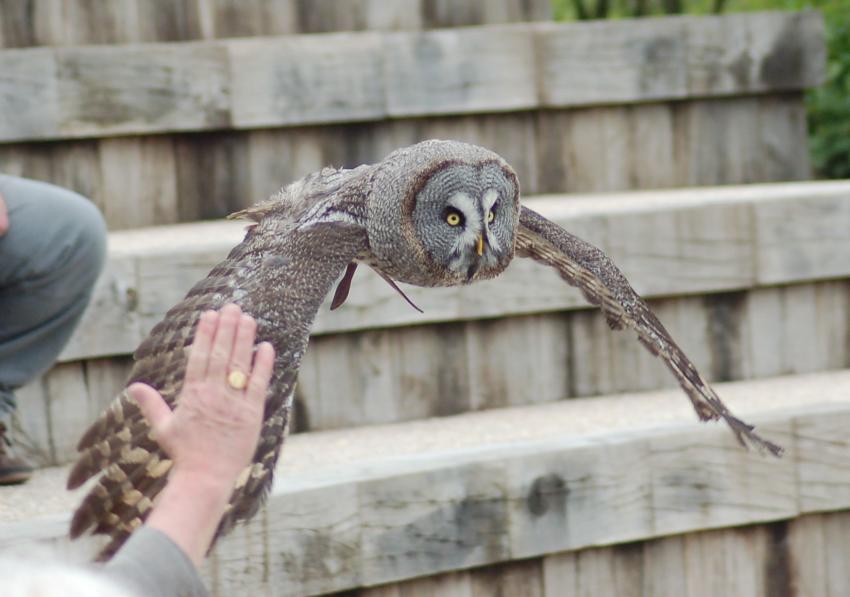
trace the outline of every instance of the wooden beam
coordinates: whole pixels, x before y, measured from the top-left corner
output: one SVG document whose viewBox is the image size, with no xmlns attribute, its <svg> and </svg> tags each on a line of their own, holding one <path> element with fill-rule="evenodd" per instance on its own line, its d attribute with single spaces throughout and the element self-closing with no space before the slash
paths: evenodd
<svg viewBox="0 0 850 597">
<path fill-rule="evenodd" d="M 782 460 L 742 449 L 725 426 L 699 424 L 679 390 L 596 398 L 366 428 L 296 435 L 288 438 L 265 511 L 221 541 L 203 569 L 207 584 L 220 594 L 230 594 L 235 586 L 258 594 L 269 587 L 286 587 L 287 594 L 331 592 L 604 545 L 612 545 L 686 533 L 797 518 L 809 513 L 850 509 L 848 469 L 850 446 L 846 431 L 850 415 L 850 370 L 813 375 L 724 384 L 717 387 L 732 409 L 787 448 Z M 0 547 L 20 547 L 49 538 L 67 547 L 65 523 L 79 496 L 62 492 L 63 470 L 41 472 L 32 485 L 6 490 L 10 509 L 0 508 Z M 711 538 L 684 538 L 683 562 L 699 556 L 693 550 L 710 549 Z M 847 544 L 837 528 L 830 542 L 842 548 L 827 565 L 837 573 L 835 583 L 847 578 L 836 565 Z M 546 585 L 577 573 L 545 566 L 535 572 Z M 828 501 L 813 499 L 812 488 L 829 489 Z M 593 563 L 579 561 L 578 572 L 599 578 L 600 570 L 580 571 Z M 74 544 L 81 554 L 92 544 Z M 793 535 L 793 545 L 805 543 Z"/>
<path fill-rule="evenodd" d="M 718 17 L 682 17 L 572 24 L 529 23 L 419 32 L 365 32 L 137 45 L 40 48 L 0 51 L 0 113 L 17 117 L 0 117 L 0 141 L 13 141 L 242 128 L 272 127 L 433 115 L 496 112 L 778 92 L 797 90 L 817 85 L 824 77 L 825 55 L 822 20 L 818 12 L 741 14 Z"/>
<path fill-rule="evenodd" d="M 850 276 L 850 238 L 843 231 L 850 191 L 847 181 L 735 187 L 531 199 L 526 203 L 573 233 L 602 247 L 622 269 L 638 291 L 651 297 L 748 289 L 767 285 Z M 243 237 L 244 222 L 207 222 L 110 233 L 110 260 L 81 326 L 61 356 L 61 361 L 131 352 L 155 323 Z M 519 257 L 502 277 L 471 286 L 439 289 L 408 287 L 404 290 L 426 313 L 415 312 L 367 267 L 357 271 L 348 302 L 336 312 L 322 306 L 313 328 L 314 335 L 399 326 L 498 317 L 583 308 L 588 306 L 579 293 L 565 284 L 554 272 Z M 824 232 L 813 237 L 812 230 Z"/>
</svg>

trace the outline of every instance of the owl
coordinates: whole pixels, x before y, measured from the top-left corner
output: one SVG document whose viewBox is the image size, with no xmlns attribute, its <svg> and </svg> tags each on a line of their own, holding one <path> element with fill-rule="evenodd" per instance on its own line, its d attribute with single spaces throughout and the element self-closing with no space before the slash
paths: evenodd
<svg viewBox="0 0 850 597">
<path fill-rule="evenodd" d="M 601 309 L 612 329 L 634 329 L 640 342 L 670 368 L 702 421 L 724 419 L 739 442 L 779 455 L 782 448 L 758 436 L 750 425 L 733 416 L 612 261 L 600 250 L 520 204 L 520 188 L 516 174 L 502 157 L 484 148 L 455 141 L 430 140 L 393 152 L 380 163 L 349 169 L 326 168 L 287 186 L 268 201 L 233 215 L 251 221 L 244 239 L 158 323 L 134 353 L 135 364 L 126 385 L 140 381 L 155 387 L 173 408 L 181 389 L 189 346 L 200 314 L 233 301 L 258 321 L 257 342 L 270 341 L 276 350 L 274 372 L 266 398 L 263 427 L 253 460 L 237 481 L 216 537 L 226 534 L 236 522 L 253 517 L 268 492 L 289 421 L 297 373 L 309 339 L 311 325 L 320 306 L 338 279 L 331 309 L 344 303 L 357 265 L 369 266 L 401 293 L 396 282 L 429 287 L 461 285 L 499 276 L 517 254 L 554 268 L 566 282 L 579 288 L 589 302 Z M 75 538 L 89 529 L 111 538 L 99 557 L 107 560 L 145 519 L 155 497 L 167 481 L 171 462 L 151 435 L 149 426 L 135 402 L 123 391 L 83 436 L 78 445 L 79 459 L 69 475 L 68 488 L 75 488 L 97 474 L 99 478 L 73 516 L 70 533 Z"/>
</svg>

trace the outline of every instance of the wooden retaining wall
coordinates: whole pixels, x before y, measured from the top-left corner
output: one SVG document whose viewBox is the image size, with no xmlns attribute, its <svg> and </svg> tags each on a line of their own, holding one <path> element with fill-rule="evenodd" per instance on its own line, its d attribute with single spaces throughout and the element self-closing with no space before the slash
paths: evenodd
<svg viewBox="0 0 850 597">
<path fill-rule="evenodd" d="M 203 576 L 213 595 L 315 595 L 362 588 L 365 595 L 501 595 L 580 595 L 672 596 L 739 595 L 840 597 L 846 594 L 850 577 L 847 561 L 850 496 L 850 370 L 723 384 L 716 387 L 730 407 L 787 450 L 781 459 L 741 448 L 725 425 L 700 424 L 680 390 L 581 399 L 364 428 L 298 434 L 288 439 L 267 505 L 256 517 L 220 542 L 203 567 Z M 63 491 L 66 469 L 44 471 L 30 486 L 4 490 L 0 503 L 0 549 L 25 550 L 34 543 L 46 542 L 81 560 L 97 547 L 91 539 L 70 543 L 66 536 L 70 511 L 82 494 Z"/>
<path fill-rule="evenodd" d="M 850 183 L 815 182 L 531 200 L 527 203 L 570 230 L 604 248 L 645 296 L 685 351 L 711 380 L 734 380 L 834 369 L 850 365 L 850 210 Z M 571 397 L 668 387 L 676 383 L 664 366 L 626 333 L 611 333 L 602 316 L 554 274 L 529 260 L 517 259 L 500 279 L 461 288 L 431 289 L 409 287 L 405 290 L 426 313 L 415 312 L 371 271 L 358 271 L 348 302 L 336 311 L 321 307 L 301 370 L 297 393 L 296 430 L 318 430 L 448 415 L 467 411 L 549 402 Z M 111 233 L 110 259 L 94 301 L 57 367 L 20 392 L 22 432 L 42 462 L 66 462 L 80 433 L 123 385 L 130 363 L 129 354 L 164 313 L 242 237 L 244 223 L 216 222 Z"/>
<path fill-rule="evenodd" d="M 845 512 L 807 515 L 790 521 L 691 533 L 646 541 L 567 552 L 484 567 L 467 571 L 446 573 L 373 588 L 336 594 L 360 597 L 556 597 L 707 597 L 730 596 L 763 597 L 840 597 L 850 593 L 850 575 L 845 556 L 850 548 L 850 512 Z"/>
<path fill-rule="evenodd" d="M 577 24 L 527 23 L 421 31 L 370 31 L 165 43 L 37 47 L 0 50 L 0 171 L 53 181 L 94 199 L 114 229 L 216 218 L 263 199 L 290 180 L 329 164 L 349 166 L 381 159 L 393 149 L 430 137 L 451 137 L 484 145 L 504 155 L 516 167 L 525 193 L 599 191 L 806 179 L 809 175 L 802 91 L 819 83 L 824 75 L 823 23 L 818 13 L 764 13 L 718 17 L 686 17 Z"/>
<path fill-rule="evenodd" d="M 414 30 L 551 19 L 550 0 L 392 0 L 262 0 L 125 0 L 105 3 L 91 0 L 1 0 L 0 5 L 0 47 L 62 46 L 71 45 L 185 41 L 218 38 L 281 35 L 353 30 Z"/>
</svg>

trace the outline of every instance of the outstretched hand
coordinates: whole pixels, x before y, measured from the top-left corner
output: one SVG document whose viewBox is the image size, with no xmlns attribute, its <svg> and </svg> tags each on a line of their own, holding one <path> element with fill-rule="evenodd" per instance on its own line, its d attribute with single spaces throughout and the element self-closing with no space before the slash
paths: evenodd
<svg viewBox="0 0 850 597">
<path fill-rule="evenodd" d="M 242 314 L 238 306 L 229 303 L 218 313 L 210 310 L 201 316 L 188 357 L 183 387 L 173 412 L 158 392 L 146 384 L 136 383 L 127 389 L 138 403 L 161 446 L 173 461 L 168 482 L 146 523 L 170 537 L 199 566 L 212 541 L 239 474 L 250 462 L 256 448 L 263 417 L 265 397 L 273 367 L 274 349 L 264 341 L 253 351 L 257 323 L 250 316 Z"/>
<path fill-rule="evenodd" d="M 145 384 L 135 383 L 128 388 L 130 394 L 138 403 L 158 442 L 173 460 L 175 469 L 233 480 L 250 461 L 256 447 L 262 422 L 265 396 L 272 370 L 274 351 L 270 343 L 261 343 L 253 354 L 256 326 L 253 318 L 242 313 L 238 306 L 229 304 L 219 312 L 209 311 L 202 314 L 189 353 L 183 387 L 173 412 L 157 391 Z M 228 384 L 228 376 L 234 373 L 248 382 L 243 390 Z"/>
</svg>

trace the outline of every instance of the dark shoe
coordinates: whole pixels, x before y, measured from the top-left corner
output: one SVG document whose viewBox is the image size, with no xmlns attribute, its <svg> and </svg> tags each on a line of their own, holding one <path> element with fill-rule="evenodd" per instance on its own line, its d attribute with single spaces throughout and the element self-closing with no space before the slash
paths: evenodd
<svg viewBox="0 0 850 597">
<path fill-rule="evenodd" d="M 21 484 L 29 480 L 33 473 L 33 467 L 24 460 L 11 454 L 8 449 L 12 445 L 6 434 L 6 426 L 0 421 L 0 486 L 7 485 Z"/>
</svg>

